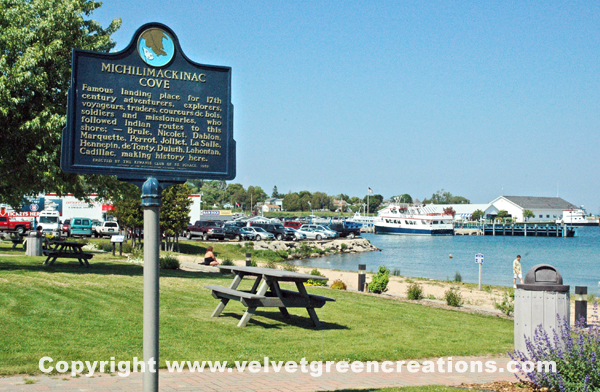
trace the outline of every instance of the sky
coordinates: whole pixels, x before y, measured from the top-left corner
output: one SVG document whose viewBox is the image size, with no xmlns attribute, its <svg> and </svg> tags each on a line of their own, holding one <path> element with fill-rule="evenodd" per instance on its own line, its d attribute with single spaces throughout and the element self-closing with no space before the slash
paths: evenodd
<svg viewBox="0 0 600 392">
<path fill-rule="evenodd" d="M 197 63 L 232 67 L 232 102 L 234 106 L 234 138 L 237 144 L 237 177 L 231 182 L 262 187 L 269 195 L 276 185 L 280 194 L 305 190 L 364 197 L 370 189 L 386 198 L 405 193 L 422 200 L 441 189 L 483 205 L 500 196 L 558 196 L 591 212 L 600 213 L 599 185 L 600 159 L 600 2 L 583 1 L 340 1 L 127 1 L 107 0 L 90 16 L 106 27 L 114 18 L 122 18 L 122 27 L 113 36 L 119 51 L 126 47 L 141 24 L 161 22 L 174 30 L 185 54 Z"/>
</svg>

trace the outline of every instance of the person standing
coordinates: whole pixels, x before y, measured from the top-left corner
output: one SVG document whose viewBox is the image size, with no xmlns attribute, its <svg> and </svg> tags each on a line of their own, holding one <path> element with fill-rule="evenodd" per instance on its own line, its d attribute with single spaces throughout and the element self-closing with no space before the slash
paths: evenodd
<svg viewBox="0 0 600 392">
<path fill-rule="evenodd" d="M 522 256 L 518 255 L 517 255 L 515 260 L 513 262 L 513 266 L 514 278 L 513 285 L 515 289 L 516 287 L 516 279 L 519 278 L 521 283 L 522 284 L 523 284 L 522 273 L 522 267 L 520 261 Z"/>
</svg>

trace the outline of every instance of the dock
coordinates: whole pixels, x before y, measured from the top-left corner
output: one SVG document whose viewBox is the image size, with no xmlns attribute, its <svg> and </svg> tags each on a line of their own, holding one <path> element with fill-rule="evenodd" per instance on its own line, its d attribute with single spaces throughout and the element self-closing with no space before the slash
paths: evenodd
<svg viewBox="0 0 600 392">
<path fill-rule="evenodd" d="M 498 236 L 516 236 L 551 237 L 574 237 L 576 234 L 576 229 L 571 226 L 555 224 L 551 223 L 547 224 L 519 223 L 515 224 L 503 224 L 487 223 L 485 224 L 472 224 L 457 226 L 454 230 L 455 235 L 475 235 Z"/>
</svg>

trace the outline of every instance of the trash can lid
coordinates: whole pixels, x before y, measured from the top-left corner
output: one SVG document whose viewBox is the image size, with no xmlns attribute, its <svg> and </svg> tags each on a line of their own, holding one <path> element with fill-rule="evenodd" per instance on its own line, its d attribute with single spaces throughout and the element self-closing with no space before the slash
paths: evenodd
<svg viewBox="0 0 600 392">
<path fill-rule="evenodd" d="M 524 280 L 524 284 L 518 284 L 516 288 L 532 291 L 566 292 L 569 292 L 570 286 L 568 285 L 563 285 L 563 280 L 561 275 L 554 266 L 546 264 L 538 264 L 530 269 L 526 274 Z"/>
</svg>

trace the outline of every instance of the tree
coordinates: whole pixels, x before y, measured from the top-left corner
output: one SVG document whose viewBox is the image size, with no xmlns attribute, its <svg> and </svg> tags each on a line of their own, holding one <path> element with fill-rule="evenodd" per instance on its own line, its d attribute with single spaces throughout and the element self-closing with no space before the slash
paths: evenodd
<svg viewBox="0 0 600 392">
<path fill-rule="evenodd" d="M 413 203 L 413 200 L 410 194 L 400 194 L 400 195 L 393 197 L 392 200 L 397 200 L 398 203 L 402 203 L 411 204 Z"/>
<path fill-rule="evenodd" d="M 189 222 L 190 206 L 192 202 L 189 197 L 190 189 L 184 184 L 180 184 L 167 187 L 162 193 L 162 204 L 160 212 L 160 224 L 161 232 L 166 235 L 166 250 L 173 251 L 176 243 L 179 252 L 179 244 L 178 239 L 181 232 L 185 230 Z"/>
<path fill-rule="evenodd" d="M 299 211 L 300 209 L 300 199 L 297 193 L 291 193 L 291 192 L 284 196 L 283 201 L 283 209 L 287 211 Z"/>
<path fill-rule="evenodd" d="M 509 213 L 505 210 L 501 210 L 497 212 L 497 217 L 503 219 L 503 220 L 509 216 Z"/>
<path fill-rule="evenodd" d="M 473 212 L 472 217 L 473 220 L 478 221 L 484 216 L 484 212 L 481 210 L 478 209 Z"/>
<path fill-rule="evenodd" d="M 138 237 L 143 227 L 143 209 L 141 203 L 141 190 L 133 184 L 125 183 L 125 190 L 122 194 L 116 195 L 113 201 L 114 208 L 112 212 L 126 232 L 131 232 L 131 237 L 134 247 Z"/>
<path fill-rule="evenodd" d="M 451 215 L 454 217 L 456 213 L 456 212 L 452 207 L 448 207 L 444 209 L 444 214 Z"/>
<path fill-rule="evenodd" d="M 530 218 L 534 218 L 535 216 L 532 210 L 526 209 L 523 212 L 523 216 L 527 221 Z"/>
<path fill-rule="evenodd" d="M 450 192 L 446 192 L 442 189 L 434 193 L 430 199 L 425 198 L 422 203 L 425 204 L 470 204 L 469 200 L 461 196 L 453 196 Z"/>
<path fill-rule="evenodd" d="M 2 127 L 2 142 L 0 146 L 0 202 L 9 204 L 15 208 L 20 208 L 23 196 L 51 191 L 60 195 L 71 193 L 82 198 L 91 190 L 97 191 L 102 198 L 106 193 L 108 185 L 118 186 L 117 179 L 91 175 L 81 176 L 63 172 L 60 167 L 60 155 L 62 132 L 66 122 L 67 92 L 70 86 L 72 48 L 108 52 L 116 45 L 110 37 L 120 26 L 120 19 L 114 21 L 105 29 L 98 22 L 87 19 L 102 3 L 88 0 L 0 0 L 0 123 Z"/>
<path fill-rule="evenodd" d="M 377 211 L 378 207 L 380 206 L 383 201 L 383 196 L 379 194 L 377 194 L 369 196 L 368 201 L 368 209 L 369 213 L 373 213 Z M 365 196 L 363 200 L 363 202 L 367 203 L 367 197 Z"/>
<path fill-rule="evenodd" d="M 276 184 L 273 188 L 273 189 L 271 197 L 274 198 L 280 198 L 280 193 L 279 195 L 278 191 Z"/>
</svg>

